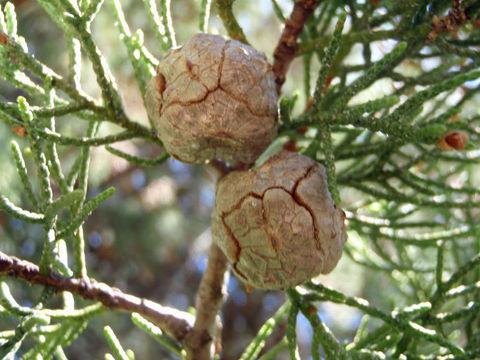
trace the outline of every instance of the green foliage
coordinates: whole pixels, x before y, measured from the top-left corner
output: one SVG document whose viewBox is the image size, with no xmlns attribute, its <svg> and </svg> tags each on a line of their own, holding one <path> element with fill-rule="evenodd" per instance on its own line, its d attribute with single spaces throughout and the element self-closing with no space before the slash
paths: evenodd
<svg viewBox="0 0 480 360">
<path fill-rule="evenodd" d="M 133 323 L 138 327 L 148 334 L 158 342 L 170 351 L 175 354 L 179 356 L 181 355 L 181 351 L 182 349 L 180 345 L 173 340 L 168 336 L 163 333 L 159 328 L 152 323 L 145 319 L 137 313 L 133 313 L 131 317 Z"/>
<path fill-rule="evenodd" d="M 325 165 L 332 197 L 346 212 L 349 236 L 344 257 L 353 269 L 360 269 L 389 290 L 382 294 L 370 284 L 356 294 L 349 284 L 333 283 L 326 287 L 313 281 L 286 292 L 289 298 L 261 328 L 241 353 L 240 360 L 281 358 L 300 359 L 301 350 L 297 332 L 301 313 L 311 330 L 309 353 L 315 359 L 472 359 L 480 357 L 480 194 L 478 176 L 480 155 L 475 148 L 479 142 L 480 44 L 480 7 L 476 1 L 464 0 L 461 6 L 468 20 L 453 32 L 438 32 L 436 40 L 426 41 L 435 17 L 447 16 L 451 1 L 406 0 L 402 1 L 320 1 L 298 40 L 295 54 L 303 60 L 288 75 L 292 80 L 279 102 L 280 130 L 273 147 L 292 141 L 300 152 Z M 120 88 L 110 69 L 111 59 L 105 57 L 93 30 L 98 13 L 105 10 L 118 31 L 126 56 L 143 101 L 146 86 L 158 63 L 152 52 L 161 56 L 177 43 L 170 0 L 143 0 L 143 13 L 152 28 L 131 30 L 120 0 L 109 0 L 110 9 L 100 0 L 37 0 L 39 4 L 64 36 L 68 62 L 65 76 L 45 64 L 34 54 L 21 34 L 14 5 L 10 1 L 0 8 L 0 78 L 18 92 L 16 99 L 0 98 L 0 118 L 6 133 L 11 129 L 22 136 L 0 133 L 2 144 L 11 136 L 9 161 L 16 170 L 22 196 L 0 196 L 0 210 L 10 217 L 42 228 L 43 246 L 38 263 L 42 275 L 54 271 L 65 276 L 86 277 L 89 269 L 85 253 L 85 223 L 116 191 L 110 186 L 93 197 L 88 193 L 90 162 L 94 148 L 103 146 L 110 153 L 138 167 L 162 165 L 169 157 L 166 153 L 135 156 L 110 145 L 125 141 L 161 146 L 151 123 L 144 125 L 127 114 L 124 99 L 129 90 Z M 100 303 L 86 304 L 69 293 L 55 303 L 51 287 L 31 296 L 31 306 L 20 306 L 6 283 L 1 282 L 0 317 L 17 321 L 8 328 L 0 329 L 0 359 L 68 358 L 63 351 L 106 310 Z M 249 38 L 252 29 L 242 29 L 233 0 L 198 0 L 198 29 L 205 31 L 214 28 L 241 42 L 255 44 L 258 40 Z M 325 320 L 324 304 L 338 304 L 363 316 L 349 336 L 336 335 Z M 138 314 L 130 317 L 137 328 L 176 356 L 182 356 L 183 345 Z M 451 131 L 463 131 L 468 138 L 467 150 L 446 152 L 435 144 Z M 105 359 L 134 359 L 133 351 L 126 350 L 108 325 L 103 330 L 112 354 L 105 354 Z M 90 95 L 85 88 L 85 59 L 90 66 L 100 96 Z M 283 22 L 289 16 L 283 12 L 284 2 L 272 0 L 271 14 Z M 276 343 L 267 346 L 267 340 L 286 322 L 286 326 Z M 211 9 L 222 19 L 224 30 L 212 24 Z M 66 122 L 85 124 L 82 130 L 71 131 Z M 157 49 L 146 49 L 152 38 L 156 39 Z"/>
<path fill-rule="evenodd" d="M 114 355 L 110 357 L 117 360 L 129 360 L 129 357 L 125 351 L 122 347 L 118 339 L 109 325 L 104 328 L 104 334 Z"/>
<path fill-rule="evenodd" d="M 265 345 L 265 339 L 270 336 L 274 329 L 290 309 L 290 302 L 285 302 L 277 311 L 273 317 L 267 320 L 263 326 L 260 329 L 257 335 L 248 346 L 243 354 L 241 355 L 240 360 L 250 359 L 257 358 L 260 352 Z"/>
</svg>

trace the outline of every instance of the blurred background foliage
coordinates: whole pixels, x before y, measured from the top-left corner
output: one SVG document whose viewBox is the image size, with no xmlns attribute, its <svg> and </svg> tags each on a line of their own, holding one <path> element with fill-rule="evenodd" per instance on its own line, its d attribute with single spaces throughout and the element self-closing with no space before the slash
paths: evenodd
<svg viewBox="0 0 480 360">
<path fill-rule="evenodd" d="M 89 276 L 134 294 L 185 310 L 194 304 L 194 297 L 205 265 L 207 250 L 211 240 L 209 226 L 215 191 L 213 174 L 204 166 L 186 165 L 171 159 L 159 166 L 150 168 L 137 166 L 113 155 L 100 146 L 92 149 L 88 199 L 111 186 L 117 189 L 116 194 L 100 206 L 85 224 Z M 341 199 L 350 221 L 347 251 L 332 275 L 318 277 L 320 282 L 348 295 L 368 299 L 372 306 L 388 311 L 426 300 L 435 285 L 435 269 L 440 245 L 445 249 L 445 280 L 462 264 L 480 251 L 480 242 L 477 230 L 456 240 L 442 243 L 442 236 L 434 246 L 409 246 L 397 238 L 409 238 L 437 231 L 455 229 L 466 224 L 475 229 L 479 217 L 478 206 L 429 208 L 418 211 L 410 205 L 368 196 L 356 189 L 342 185 L 349 180 L 340 176 Z M 222 311 L 224 320 L 223 341 L 224 359 L 236 359 L 264 323 L 286 299 L 286 294 L 278 291 L 254 291 L 250 293 L 232 275 L 228 284 L 229 293 Z M 125 348 L 133 349 L 138 359 L 176 358 L 133 325 L 128 314 L 106 313 L 90 321 L 87 331 L 64 350 L 69 359 L 100 359 L 109 349 L 101 330 L 108 324 L 113 328 Z M 103 6 L 92 25 L 92 34 L 117 80 L 126 112 L 130 118 L 148 125 L 143 102 L 127 54 L 114 24 L 111 6 Z M 63 34 L 35 0 L 13 1 L 18 17 L 18 32 L 27 39 L 30 53 L 60 74 L 67 75 L 68 57 Z M 459 189 L 463 186 L 479 189 L 478 154 L 472 147 L 477 144 L 478 120 L 469 134 L 471 147 L 467 155 L 446 155 L 431 145 L 433 155 L 416 164 L 424 174 L 435 174 L 432 178 L 443 179 L 453 188 Z M 283 26 L 270 0 L 237 0 L 233 10 L 251 44 L 266 53 L 270 60 Z M 42 231 L 40 226 L 27 224 L 0 213 L 0 251 L 26 259 L 38 259 L 41 253 Z M 0 126 L 0 192 L 22 207 L 25 201 L 9 148 L 10 139 L 16 139 L 23 149 L 27 144 L 6 126 Z M 317 305 L 322 320 L 341 341 L 352 342 L 364 314 L 356 308 L 320 301 Z M 177 42 L 182 45 L 198 28 L 200 1 L 176 0 L 171 3 Z M 158 58 L 163 54 L 151 30 L 142 1 L 122 0 L 121 4 L 131 29 L 143 29 L 146 47 Z M 299 95 L 292 114 L 300 115 L 307 103 L 304 87 L 304 64 L 302 58 L 296 58 L 291 67 L 282 93 L 288 96 Z M 405 61 L 397 71 L 404 76 L 417 76 L 436 69 L 446 58 L 427 57 Z M 476 343 L 480 348 L 480 316 L 474 316 L 464 329 L 456 323 L 445 325 L 445 335 L 453 341 L 466 344 L 468 334 L 476 333 Z M 397 92 L 401 79 L 382 79 L 361 93 L 355 100 L 360 103 Z M 297 338 L 302 359 L 309 359 L 312 330 L 306 318 L 299 313 L 297 320 Z M 161 149 L 144 141 L 126 141 L 114 146 L 128 153 L 149 157 L 157 156 Z M 364 52 L 362 44 L 350 48 L 342 63 L 346 67 L 359 67 L 359 72 L 350 72 L 345 80 L 348 85 L 361 74 Z M 5 279 L 18 302 L 26 306 L 40 293 L 40 288 L 25 286 L 20 281 Z M 424 113 L 434 110 L 438 103 L 454 104 L 470 89 L 479 90 L 478 80 L 449 92 L 425 107 Z M 88 123 L 67 115 L 57 121 L 57 132 L 83 136 Z M 82 88 L 94 98 L 100 97 L 100 91 L 89 61 L 82 62 Z M 371 61 L 376 61 L 393 48 L 397 41 L 387 39 L 370 43 Z M 479 96 L 476 90 L 464 105 L 459 116 L 470 119 L 479 119 Z M 400 217 L 404 223 L 425 223 L 421 226 L 392 229 L 370 226 L 374 218 L 393 222 Z M 0 79 L 1 101 L 16 101 L 17 97 L 26 94 Z M 324 1 L 329 10 L 345 6 L 351 12 L 353 6 L 366 6 L 364 1 Z M 60 145 L 59 150 L 67 169 L 78 152 L 78 148 Z M 209 32 L 226 34 L 221 21 L 213 13 L 209 25 Z M 398 166 L 407 163 L 420 150 L 412 145 L 404 149 L 407 157 L 398 156 Z M 286 324 L 281 324 L 267 342 L 267 349 L 283 338 Z M 356 160 L 351 158 L 336 162 L 338 174 L 347 173 Z M 378 17 L 397 6 L 395 1 L 384 0 L 375 12 Z M 17 321 L 12 318 L 1 318 L 0 331 L 13 328 Z M 465 278 L 465 284 L 474 284 L 480 280 L 480 267 Z M 286 16 L 294 6 L 290 0 L 279 0 L 278 5 Z M 463 201 L 466 194 L 442 191 L 443 198 Z M 311 60 L 311 84 L 320 67 L 319 60 L 315 56 Z M 109 134 L 118 126 L 107 123 L 102 125 L 99 136 Z M 403 19 L 399 18 L 385 23 L 381 29 L 390 30 Z M 480 39 L 479 29 L 467 28 L 474 39 Z M 370 330 L 378 327 L 381 321 L 373 319 L 367 324 Z M 478 203 L 478 191 L 473 191 L 467 198 Z M 470 299 L 478 304 L 480 292 L 476 290 Z M 28 167 L 34 172 L 27 148 L 25 152 Z M 330 21 L 326 33 L 332 33 L 336 21 Z M 389 184 L 392 188 L 402 185 L 403 181 L 396 180 Z M 375 134 L 366 131 L 361 137 L 375 138 Z M 427 179 L 420 186 L 435 188 Z M 352 24 L 349 16 L 344 31 L 351 29 Z M 439 167 L 435 162 L 443 156 L 447 158 Z M 336 134 L 333 142 L 342 141 L 342 134 Z M 440 7 L 447 9 L 449 2 L 438 2 Z M 411 88 L 411 94 L 422 88 L 417 85 Z M 277 358 L 284 359 L 289 357 L 284 352 Z M 338 76 L 331 85 L 340 84 Z M 408 1 L 417 6 L 422 1 Z M 404 88 L 400 97 L 407 97 Z"/>
</svg>

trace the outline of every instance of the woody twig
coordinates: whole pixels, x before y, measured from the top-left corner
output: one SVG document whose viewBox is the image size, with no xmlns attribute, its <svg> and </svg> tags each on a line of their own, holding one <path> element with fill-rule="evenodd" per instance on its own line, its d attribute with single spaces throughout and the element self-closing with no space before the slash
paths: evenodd
<svg viewBox="0 0 480 360">
<path fill-rule="evenodd" d="M 285 20 L 285 25 L 281 36 L 274 52 L 274 57 L 273 70 L 277 87 L 277 92 L 280 93 L 281 87 L 285 81 L 287 70 L 295 55 L 297 39 L 309 17 L 318 5 L 320 1 L 316 0 L 296 0 L 292 12 L 289 18 Z"/>
<path fill-rule="evenodd" d="M 109 310 L 115 310 L 133 313 L 133 311 L 149 319 L 167 333 L 179 341 L 182 341 L 193 325 L 193 316 L 188 313 L 180 311 L 176 309 L 164 306 L 149 300 L 137 297 L 123 292 L 119 289 L 89 278 L 68 278 L 53 272 L 49 274 L 41 274 L 38 266 L 30 262 L 13 257 L 0 252 L 0 274 L 10 277 L 24 280 L 33 285 L 41 285 L 51 287 L 57 292 L 67 291 L 87 300 L 92 300 L 100 302 Z"/>
</svg>

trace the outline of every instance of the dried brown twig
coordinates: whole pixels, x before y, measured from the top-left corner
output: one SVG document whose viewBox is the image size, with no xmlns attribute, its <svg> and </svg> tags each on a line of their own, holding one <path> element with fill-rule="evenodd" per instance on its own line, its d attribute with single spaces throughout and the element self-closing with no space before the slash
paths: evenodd
<svg viewBox="0 0 480 360">
<path fill-rule="evenodd" d="M 192 329 L 193 323 L 193 315 L 173 308 L 163 306 L 150 300 L 140 298 L 133 295 L 127 294 L 118 289 L 92 279 L 84 278 L 68 278 L 56 273 L 52 273 L 45 275 L 40 273 L 38 266 L 30 262 L 13 257 L 0 252 L 0 274 L 24 280 L 33 285 L 40 285 L 52 287 L 57 292 L 67 291 L 88 300 L 94 300 L 100 302 L 109 310 L 116 310 L 128 312 L 136 312 L 148 318 L 152 321 L 164 331 L 179 341 L 183 340 L 188 332 Z"/>
<path fill-rule="evenodd" d="M 452 8 L 446 16 L 440 17 L 434 16 L 432 20 L 432 28 L 430 32 L 427 36 L 427 41 L 432 41 L 436 39 L 439 33 L 444 33 L 446 32 L 455 34 L 458 30 L 468 19 L 464 9 L 461 4 L 461 0 L 452 0 Z"/>
<path fill-rule="evenodd" d="M 320 1 L 316 0 L 296 0 L 291 14 L 289 19 L 286 19 L 284 29 L 274 52 L 274 58 L 273 69 L 277 86 L 277 93 L 279 93 L 284 82 L 288 68 L 295 55 L 295 51 L 297 39 L 309 17 L 318 5 Z"/>
<path fill-rule="evenodd" d="M 196 294 L 196 311 L 195 322 L 192 330 L 188 333 L 183 342 L 186 352 L 186 360 L 207 360 L 212 358 L 212 340 L 216 337 L 220 336 L 222 324 L 218 319 L 218 313 L 223 302 L 227 274 L 228 264 L 227 258 L 216 244 L 212 242 L 209 252 L 207 263 L 207 267 L 200 283 L 199 288 Z M 228 166 L 224 161 L 218 160 L 214 160 L 210 162 L 211 167 L 215 172 L 218 180 L 230 172 L 236 170 L 245 169 L 245 164 L 238 163 L 233 166 Z M 217 344 L 215 344 L 215 352 L 221 352 Z"/>
<path fill-rule="evenodd" d="M 194 327 L 187 335 L 184 342 L 187 354 L 186 359 L 207 360 L 212 358 L 211 353 L 211 348 L 214 332 L 215 334 L 215 321 L 218 313 L 223 301 L 225 278 L 228 265 L 227 260 L 221 249 L 213 242 L 210 248 L 206 270 L 202 278 L 196 297 L 196 314 Z"/>
</svg>

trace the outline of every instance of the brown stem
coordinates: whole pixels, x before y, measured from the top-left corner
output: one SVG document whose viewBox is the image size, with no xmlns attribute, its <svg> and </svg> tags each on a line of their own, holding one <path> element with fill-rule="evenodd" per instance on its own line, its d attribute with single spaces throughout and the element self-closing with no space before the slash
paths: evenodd
<svg viewBox="0 0 480 360">
<path fill-rule="evenodd" d="M 52 287 L 58 292 L 63 291 L 68 291 L 85 299 L 99 301 L 108 309 L 129 312 L 136 312 L 148 318 L 152 321 L 164 331 L 179 341 L 183 340 L 192 327 L 193 321 L 193 316 L 188 313 L 172 308 L 166 307 L 152 301 L 124 293 L 118 289 L 92 279 L 84 278 L 68 278 L 53 272 L 49 274 L 40 274 L 38 266 L 34 264 L 0 252 L 0 274 L 24 280 L 34 285 L 40 285 Z"/>
<path fill-rule="evenodd" d="M 432 20 L 432 28 L 430 32 L 427 36 L 427 41 L 432 41 L 436 39 L 439 33 L 443 33 L 448 32 L 455 34 L 462 25 L 467 22 L 468 18 L 467 13 L 467 9 L 462 8 L 461 0 L 452 0 L 452 8 L 446 16 L 440 17 L 434 16 Z"/>
<path fill-rule="evenodd" d="M 196 298 L 196 316 L 193 328 L 185 337 L 184 346 L 187 354 L 186 360 L 208 360 L 212 358 L 212 340 L 215 333 L 215 326 L 217 314 L 222 304 L 224 290 L 225 276 L 228 265 L 226 257 L 218 246 L 212 242 L 210 249 L 206 270 L 201 281 Z"/>
<path fill-rule="evenodd" d="M 215 173 L 217 180 L 218 180 L 233 170 L 228 164 L 221 160 L 215 159 L 209 163 L 211 169 L 213 169 Z"/>
<path fill-rule="evenodd" d="M 319 0 L 296 0 L 291 14 L 289 19 L 286 19 L 284 28 L 274 53 L 274 57 L 273 70 L 277 87 L 277 93 L 280 94 L 281 87 L 284 82 L 288 68 L 295 55 L 295 51 L 297 39 L 309 17 L 319 3 Z"/>
</svg>

